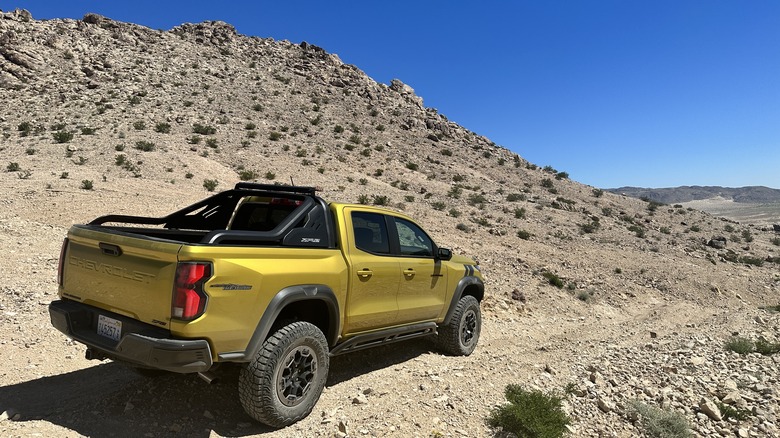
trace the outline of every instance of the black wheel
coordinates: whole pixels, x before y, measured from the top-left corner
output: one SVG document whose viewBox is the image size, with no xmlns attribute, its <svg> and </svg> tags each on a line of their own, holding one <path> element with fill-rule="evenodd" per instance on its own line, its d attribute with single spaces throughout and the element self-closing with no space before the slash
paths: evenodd
<svg viewBox="0 0 780 438">
<path fill-rule="evenodd" d="M 437 341 L 440 349 L 449 354 L 456 355 L 470 355 L 475 349 L 479 339 L 481 330 L 481 315 L 479 303 L 475 297 L 467 295 L 461 298 L 457 304 L 451 319 L 449 323 L 439 327 Z"/>
<path fill-rule="evenodd" d="M 294 322 L 281 328 L 266 340 L 255 358 L 241 370 L 239 378 L 239 398 L 246 412 L 256 420 L 273 427 L 284 427 L 300 420 L 309 414 L 320 397 L 328 375 L 329 361 L 327 342 L 321 331 L 315 326 L 307 322 Z"/>
</svg>

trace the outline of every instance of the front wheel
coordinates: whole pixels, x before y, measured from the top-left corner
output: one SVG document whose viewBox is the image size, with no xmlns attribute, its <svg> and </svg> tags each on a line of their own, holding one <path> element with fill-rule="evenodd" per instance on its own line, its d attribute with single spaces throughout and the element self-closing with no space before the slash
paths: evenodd
<svg viewBox="0 0 780 438">
<path fill-rule="evenodd" d="M 242 369 L 239 378 L 239 395 L 242 405 L 247 413 L 256 420 L 273 427 L 284 427 L 299 421 L 310 413 L 318 400 L 326 382 L 329 366 L 329 359 L 327 342 L 321 331 L 315 326 L 307 322 L 294 322 L 281 328 L 266 340 L 254 359 Z"/>
<path fill-rule="evenodd" d="M 481 331 L 481 315 L 479 303 L 475 297 L 468 295 L 461 298 L 457 304 L 448 324 L 440 326 L 438 332 L 437 342 L 440 349 L 449 354 L 466 356 L 471 354 L 475 349 L 479 339 Z"/>
</svg>

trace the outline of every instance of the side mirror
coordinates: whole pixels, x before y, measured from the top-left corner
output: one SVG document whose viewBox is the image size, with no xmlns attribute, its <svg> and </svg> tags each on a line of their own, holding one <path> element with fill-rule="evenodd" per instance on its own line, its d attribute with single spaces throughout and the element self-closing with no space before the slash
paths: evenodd
<svg viewBox="0 0 780 438">
<path fill-rule="evenodd" d="M 449 261 L 452 257 L 452 252 L 450 249 L 444 248 L 438 248 L 436 256 L 436 259 L 445 261 Z"/>
</svg>

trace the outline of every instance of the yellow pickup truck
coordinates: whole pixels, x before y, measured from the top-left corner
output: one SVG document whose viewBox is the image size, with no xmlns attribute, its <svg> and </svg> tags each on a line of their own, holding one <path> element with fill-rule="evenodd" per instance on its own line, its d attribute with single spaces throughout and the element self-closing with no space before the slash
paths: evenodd
<svg viewBox="0 0 780 438">
<path fill-rule="evenodd" d="M 251 417 L 270 426 L 283 427 L 309 415 L 325 386 L 331 356 L 421 336 L 435 335 L 437 343 L 446 354 L 469 355 L 477 345 L 481 328 L 480 302 L 485 291 L 478 264 L 438 246 L 409 216 L 370 206 L 326 202 L 310 187 L 239 183 L 233 188 L 161 218 L 109 214 L 70 229 L 62 247 L 58 271 L 59 299 L 49 305 L 52 326 L 86 346 L 86 359 L 113 359 L 143 370 L 197 373 L 209 381 L 216 365 L 235 362 L 242 366 L 238 384 L 241 403 Z"/>
</svg>

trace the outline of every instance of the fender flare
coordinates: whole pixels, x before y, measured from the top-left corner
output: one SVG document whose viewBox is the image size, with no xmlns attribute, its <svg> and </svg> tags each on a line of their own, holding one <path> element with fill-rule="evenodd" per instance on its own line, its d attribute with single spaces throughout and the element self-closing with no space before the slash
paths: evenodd
<svg viewBox="0 0 780 438">
<path fill-rule="evenodd" d="M 462 297 L 465 290 L 470 287 L 475 286 L 478 290 L 476 294 L 472 294 L 480 303 L 484 296 L 484 284 L 482 280 L 475 276 L 464 276 L 458 283 L 449 305 L 449 307 L 444 320 L 440 325 L 445 325 L 449 324 L 456 307 Z"/>
<path fill-rule="evenodd" d="M 268 305 L 259 322 L 244 352 L 238 353 L 228 353 L 219 355 L 221 360 L 238 362 L 251 360 L 262 347 L 263 342 L 268 336 L 272 326 L 284 308 L 293 303 L 304 301 L 320 301 L 324 303 L 327 309 L 330 322 L 328 332 L 324 334 L 330 345 L 335 345 L 342 325 L 339 316 L 339 305 L 335 294 L 329 286 L 320 284 L 307 284 L 286 287 L 277 293 Z"/>
</svg>

